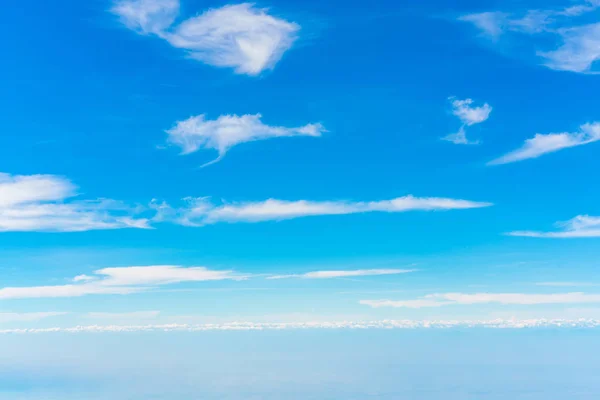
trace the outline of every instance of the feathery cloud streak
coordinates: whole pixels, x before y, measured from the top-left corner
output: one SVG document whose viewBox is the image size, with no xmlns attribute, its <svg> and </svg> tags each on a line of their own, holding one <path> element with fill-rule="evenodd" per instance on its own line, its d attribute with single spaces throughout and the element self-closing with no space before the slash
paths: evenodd
<svg viewBox="0 0 600 400">
<path fill-rule="evenodd" d="M 148 228 L 148 220 L 136 217 L 136 209 L 113 200 L 106 199 L 86 200 L 76 201 L 71 199 L 76 196 L 76 186 L 64 178 L 51 175 L 29 175 L 23 176 L 0 173 L 0 232 L 13 231 L 32 231 L 67 232 L 129 228 Z"/>
<path fill-rule="evenodd" d="M 180 11 L 180 0 L 122 0 L 116 2 L 110 11 L 118 16 L 124 25 L 140 34 L 156 36 L 168 42 L 171 46 L 185 50 L 189 57 L 212 66 L 233 68 L 237 74 L 257 75 L 267 69 L 273 68 L 287 50 L 293 45 L 300 27 L 295 23 L 271 16 L 266 9 L 257 8 L 251 3 L 224 6 L 220 8 L 210 9 L 201 14 L 183 21 L 177 25 L 173 25 Z"/>
<path fill-rule="evenodd" d="M 155 205 L 158 211 L 157 219 L 170 221 L 189 226 L 200 226 L 224 222 L 233 223 L 239 222 L 252 223 L 268 221 L 278 221 L 311 216 L 342 215 L 376 212 L 394 213 L 412 211 L 427 211 L 482 208 L 492 206 L 492 203 L 444 198 L 419 198 L 411 196 L 406 196 L 389 200 L 365 202 L 331 201 L 320 202 L 303 200 L 295 201 L 290 201 L 271 199 L 259 202 L 247 202 L 215 205 L 205 198 L 187 199 L 189 206 L 179 209 L 173 209 L 165 204 Z"/>
<path fill-rule="evenodd" d="M 562 229 L 558 231 L 543 232 L 537 231 L 515 231 L 507 233 L 510 236 L 515 236 L 539 238 L 587 238 L 600 237 L 600 217 L 585 215 L 580 215 L 568 221 L 564 222 L 559 222 L 554 225 Z"/>
<path fill-rule="evenodd" d="M 174 127 L 166 131 L 170 143 L 181 148 L 183 154 L 189 154 L 202 149 L 215 149 L 218 153 L 218 157 L 214 160 L 203 165 L 206 166 L 220 161 L 231 148 L 242 143 L 284 137 L 320 137 L 325 130 L 320 123 L 308 124 L 300 127 L 292 128 L 277 126 L 270 126 L 263 123 L 260 114 L 239 116 L 235 115 L 223 115 L 214 120 L 207 120 L 204 115 L 195 116 L 182 121 L 178 121 Z"/>
<path fill-rule="evenodd" d="M 560 304 L 600 303 L 600 294 L 589 294 L 578 292 L 573 293 L 549 294 L 497 293 L 499 294 L 490 293 L 482 293 L 468 294 L 460 293 L 430 294 L 417 299 L 396 301 L 394 300 L 361 300 L 360 304 L 367 305 L 374 308 L 388 307 L 399 308 L 419 308 L 438 307 L 454 305 L 492 304 L 511 305 L 527 305 Z"/>
<path fill-rule="evenodd" d="M 581 73 L 596 73 L 592 68 L 594 63 L 600 58 L 600 23 L 578 24 L 576 17 L 596 11 L 600 6 L 600 0 L 590 0 L 562 9 L 535 9 L 519 14 L 495 11 L 464 15 L 460 17 L 459 21 L 470 23 L 480 30 L 483 35 L 496 42 L 511 40 L 513 35 L 520 44 L 529 41 L 534 48 L 538 48 L 535 55 L 541 58 L 542 64 L 551 69 Z M 554 36 L 560 44 L 557 48 L 549 51 L 538 49 L 545 45 L 545 38 L 549 35 Z"/>
<path fill-rule="evenodd" d="M 302 274 L 276 275 L 268 277 L 266 279 L 282 279 L 291 278 L 314 279 L 327 279 L 351 277 L 373 276 L 392 275 L 408 273 L 416 271 L 412 269 L 365 269 L 361 270 L 339 270 L 319 271 L 315 271 Z"/>
<path fill-rule="evenodd" d="M 159 286 L 184 282 L 193 282 L 227 280 L 243 280 L 247 277 L 231 271 L 220 271 L 210 270 L 204 267 L 187 267 L 164 265 L 157 266 L 137 266 L 100 269 L 94 272 L 95 276 L 87 276 L 83 279 L 79 276 L 73 279 L 74 283 L 65 285 L 24 287 L 9 287 L 0 289 L 0 300 L 7 299 L 42 298 L 77 297 L 95 294 L 131 294 L 153 289 Z"/>
<path fill-rule="evenodd" d="M 499 165 L 521 161 L 528 159 L 537 158 L 545 154 L 556 152 L 568 148 L 589 144 L 600 140 L 600 122 L 583 124 L 577 132 L 568 133 L 570 132 L 543 134 L 536 134 L 532 139 L 527 139 L 521 147 L 507 154 L 489 162 L 488 165 Z"/>
<path fill-rule="evenodd" d="M 466 127 L 481 123 L 487 120 L 493 108 L 489 104 L 485 103 L 481 106 L 473 106 L 474 101 L 470 98 L 462 100 L 451 97 L 449 99 L 451 102 L 453 110 L 452 112 L 454 116 L 458 117 L 462 123 L 462 125 L 457 133 L 451 134 L 444 137 L 441 139 L 457 144 L 478 144 L 478 141 L 471 141 L 466 138 Z"/>
</svg>

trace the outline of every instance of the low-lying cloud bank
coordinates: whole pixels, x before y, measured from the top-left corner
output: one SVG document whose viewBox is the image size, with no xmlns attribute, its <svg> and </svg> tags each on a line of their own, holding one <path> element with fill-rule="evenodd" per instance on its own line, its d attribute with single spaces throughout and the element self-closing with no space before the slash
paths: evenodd
<svg viewBox="0 0 600 400">
<path fill-rule="evenodd" d="M 339 329 L 435 329 L 468 328 L 517 329 L 530 328 L 600 328 L 600 320 L 592 319 L 527 319 L 523 320 L 511 319 L 494 319 L 492 320 L 431 320 L 427 321 L 399 320 L 323 322 L 260 323 L 244 322 L 237 322 L 218 324 L 193 324 L 135 325 L 79 326 L 67 328 L 57 327 L 53 328 L 11 329 L 0 330 L 0 334 L 73 333 L 121 333 L 144 332 L 192 332 L 215 331 L 253 331 L 276 330 Z"/>
</svg>

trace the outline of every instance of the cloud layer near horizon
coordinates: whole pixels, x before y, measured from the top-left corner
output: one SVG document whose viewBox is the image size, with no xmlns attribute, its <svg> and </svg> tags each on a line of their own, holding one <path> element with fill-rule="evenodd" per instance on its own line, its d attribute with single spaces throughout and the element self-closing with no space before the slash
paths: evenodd
<svg viewBox="0 0 600 400">
<path fill-rule="evenodd" d="M 360 304 L 367 305 L 374 308 L 388 307 L 399 308 L 420 308 L 437 307 L 457 305 L 491 304 L 514 305 L 566 304 L 591 303 L 600 303 L 600 294 L 589 294 L 578 292 L 573 293 L 547 294 L 511 293 L 477 293 L 473 294 L 457 293 L 432 294 L 421 297 L 417 299 L 405 300 L 361 300 Z"/>
</svg>

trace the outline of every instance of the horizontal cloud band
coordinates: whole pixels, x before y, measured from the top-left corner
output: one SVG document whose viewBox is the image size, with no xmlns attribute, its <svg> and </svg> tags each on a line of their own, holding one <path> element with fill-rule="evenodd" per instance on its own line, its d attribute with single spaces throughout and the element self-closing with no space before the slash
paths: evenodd
<svg viewBox="0 0 600 400">
<path fill-rule="evenodd" d="M 590 319 L 528 319 L 524 320 L 510 319 L 495 319 L 493 320 L 391 320 L 369 321 L 309 322 L 267 323 L 240 322 L 217 324 L 175 324 L 153 325 L 108 325 L 104 326 L 98 325 L 63 328 L 59 327 L 49 328 L 10 329 L 0 330 L 0 334 L 30 334 L 67 332 L 72 333 L 109 333 L 148 332 L 174 332 L 183 331 L 190 332 L 213 331 L 254 331 L 277 330 L 334 329 L 440 329 L 463 328 L 494 328 L 503 329 L 510 328 L 514 329 L 531 328 L 600 328 L 600 320 Z"/>
<path fill-rule="evenodd" d="M 467 209 L 481 208 L 492 206 L 492 203 L 444 198 L 419 198 L 411 196 L 406 196 L 389 200 L 365 202 L 331 201 L 320 202 L 303 200 L 295 201 L 290 201 L 271 199 L 261 202 L 247 202 L 217 205 L 213 204 L 205 198 L 193 199 L 188 199 L 189 204 L 186 208 L 175 210 L 166 205 L 159 206 L 160 214 L 159 219 L 166 218 L 175 219 L 175 221 L 188 226 L 199 226 L 224 222 L 245 222 L 247 223 L 284 220 L 310 216 L 343 215 L 376 212 L 394 213 L 420 210 L 425 211 Z"/>
<path fill-rule="evenodd" d="M 480 293 L 470 294 L 458 293 L 430 294 L 414 300 L 402 300 L 398 301 L 390 300 L 361 300 L 360 304 L 367 305 L 374 308 L 388 307 L 399 308 L 423 308 L 456 305 L 490 304 L 515 305 L 565 304 L 590 303 L 600 303 L 600 294 L 589 294 L 578 292 L 573 293 L 547 294 L 505 293 Z"/>
</svg>

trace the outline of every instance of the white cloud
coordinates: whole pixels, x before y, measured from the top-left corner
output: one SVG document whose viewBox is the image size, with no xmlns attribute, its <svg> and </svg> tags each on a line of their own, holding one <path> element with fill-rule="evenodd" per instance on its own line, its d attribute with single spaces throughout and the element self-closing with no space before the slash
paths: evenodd
<svg viewBox="0 0 600 400">
<path fill-rule="evenodd" d="M 417 299 L 396 301 L 392 300 L 361 300 L 360 304 L 367 305 L 374 308 L 388 307 L 401 308 L 418 308 L 437 307 L 453 305 L 493 304 L 493 303 L 505 305 L 526 305 L 559 304 L 600 303 L 600 294 L 589 294 L 578 292 L 573 293 L 549 294 L 500 293 L 482 293 L 468 294 L 460 293 L 430 294 Z"/>
<path fill-rule="evenodd" d="M 522 147 L 488 163 L 488 165 L 498 165 L 516 162 L 528 159 L 537 158 L 545 154 L 552 153 L 564 149 L 588 144 L 600 140 L 600 122 L 583 124 L 579 131 L 570 133 L 569 132 L 545 134 L 537 134 L 532 138 L 526 140 Z"/>
<path fill-rule="evenodd" d="M 218 158 L 202 166 L 213 164 L 221 160 L 230 148 L 242 143 L 282 137 L 292 137 L 296 136 L 319 137 L 325 130 L 320 123 L 310 124 L 295 128 L 267 125 L 262 122 L 260 114 L 239 116 L 235 115 L 223 115 L 214 120 L 207 120 L 204 115 L 198 115 L 182 121 L 178 121 L 172 129 L 165 131 L 168 135 L 168 141 L 182 149 L 183 154 L 193 153 L 201 149 L 215 149 L 218 153 Z"/>
<path fill-rule="evenodd" d="M 584 24 L 579 24 L 576 18 L 596 10 L 600 7 L 600 2 L 596 0 L 590 0 L 563 9 L 531 10 L 519 14 L 500 12 L 488 12 L 465 15 L 460 17 L 460 21 L 471 23 L 476 27 L 486 36 L 497 42 L 502 39 L 511 40 L 510 34 L 514 35 L 520 46 L 512 46 L 523 48 L 522 44 L 530 42 L 534 48 L 538 48 L 536 55 L 542 58 L 542 64 L 551 69 L 584 73 L 595 73 L 592 69 L 594 62 L 600 58 L 600 23 Z M 548 35 L 552 35 L 562 42 L 559 47 L 550 51 L 538 49 L 546 45 Z"/>
<path fill-rule="evenodd" d="M 180 7 L 179 0 L 126 0 L 122 1 L 116 1 L 110 11 L 117 15 L 125 26 L 142 34 L 152 34 L 162 35 L 165 29 L 172 25 L 179 13 Z"/>
<path fill-rule="evenodd" d="M 266 279 L 304 278 L 305 279 L 326 279 L 350 277 L 372 276 L 391 275 L 414 272 L 416 270 L 404 269 L 365 269 L 361 270 L 341 270 L 319 271 L 315 271 L 302 274 L 278 275 L 271 276 Z"/>
<path fill-rule="evenodd" d="M 531 319 L 512 319 L 472 320 L 387 320 L 365 321 L 346 321 L 284 322 L 280 323 L 258 322 L 237 322 L 206 324 L 174 324 L 152 325 L 109 325 L 103 326 L 97 325 L 66 328 L 59 327 L 47 328 L 13 329 L 0 330 L 0 334 L 32 334 L 64 332 L 69 333 L 102 333 L 153 332 L 172 332 L 227 331 L 254 331 L 277 330 L 339 329 L 436 329 L 469 328 L 518 329 L 529 328 L 600 328 L 600 320 L 590 319 L 547 319 L 543 318 Z"/>
<path fill-rule="evenodd" d="M 148 228 L 148 220 L 143 218 L 137 218 L 135 209 L 113 200 L 103 199 L 75 201 L 71 200 L 76 194 L 76 186 L 64 178 L 51 175 L 33 175 L 23 176 L 0 173 L 0 232 L 13 231 L 37 231 L 68 232 L 107 229 L 136 228 Z"/>
<path fill-rule="evenodd" d="M 41 319 L 65 315 L 69 313 L 63 312 L 40 312 L 18 313 L 14 313 L 0 312 L 0 323 L 25 322 L 37 321 Z"/>
<path fill-rule="evenodd" d="M 250 3 L 224 6 L 220 8 L 210 9 L 201 14 L 183 21 L 177 25 L 173 25 L 180 8 L 178 0 L 126 0 L 117 2 L 111 11 L 118 16 L 126 26 L 142 34 L 153 34 L 165 40 L 174 47 L 186 50 L 189 57 L 213 66 L 234 68 L 237 74 L 257 75 L 267 69 L 273 68 L 283 55 L 293 44 L 300 28 L 298 24 L 268 15 L 268 10 L 259 8 Z"/>
<path fill-rule="evenodd" d="M 471 141 L 467 139 L 465 129 L 470 126 L 484 122 L 488 119 L 492 109 L 490 105 L 486 103 L 480 106 L 474 106 L 474 101 L 470 98 L 462 100 L 450 97 L 452 108 L 452 112 L 462 123 L 462 125 L 457 133 L 451 134 L 444 137 L 441 139 L 457 144 L 478 144 L 478 141 Z"/>
<path fill-rule="evenodd" d="M 461 126 L 458 132 L 451 134 L 447 135 L 441 139 L 447 141 L 454 143 L 454 144 L 471 145 L 475 145 L 480 143 L 479 141 L 475 140 L 476 141 L 469 140 L 466 136 L 466 131 L 464 126 Z"/>
<path fill-rule="evenodd" d="M 531 231 L 514 231 L 507 234 L 513 236 L 545 238 L 587 238 L 600 237 L 600 217 L 585 215 L 580 215 L 568 221 L 554 224 L 562 230 L 549 232 Z"/>
<path fill-rule="evenodd" d="M 468 22 L 473 24 L 485 34 L 491 37 L 496 38 L 504 32 L 504 26 L 509 15 L 510 14 L 499 12 L 485 12 L 481 13 L 470 14 L 459 17 L 459 21 Z"/>
<path fill-rule="evenodd" d="M 383 212 L 394 213 L 421 210 L 426 211 L 479 208 L 492 206 L 491 203 L 445 198 L 418 198 L 411 196 L 407 196 L 389 200 L 365 202 L 331 201 L 320 202 L 303 200 L 295 201 L 290 201 L 271 199 L 259 202 L 249 202 L 215 205 L 205 198 L 188 199 L 188 207 L 176 210 L 172 209 L 165 205 L 160 206 L 159 218 L 170 220 L 177 223 L 189 226 L 200 226 L 225 222 L 233 223 L 238 222 L 253 223 L 267 221 L 277 221 L 311 216 L 342 215 L 375 212 Z"/>
<path fill-rule="evenodd" d="M 155 288 L 159 286 L 184 282 L 194 282 L 224 280 L 244 280 L 246 276 L 237 274 L 232 271 L 220 271 L 210 270 L 204 267 L 188 267 L 161 265 L 159 266 L 141 266 L 106 268 L 95 271 L 95 279 L 77 280 L 84 283 L 50 286 L 18 287 L 9 287 L 0 289 L 0 299 L 48 298 L 75 297 L 96 294 L 118 294 L 122 295 L 141 292 Z"/>
<path fill-rule="evenodd" d="M 492 107 L 486 103 L 478 107 L 473 105 L 473 99 L 465 99 L 463 100 L 451 98 L 453 110 L 453 114 L 459 118 L 464 125 L 470 126 L 481 123 L 487 120 L 492 110 Z"/>
<path fill-rule="evenodd" d="M 537 54 L 545 59 L 545 65 L 551 69 L 576 72 L 581 73 L 592 73 L 592 67 L 595 62 L 600 59 L 600 23 L 595 23 L 591 24 L 558 30 L 563 43 L 559 48 L 553 51 L 545 52 L 541 51 Z"/>
</svg>

